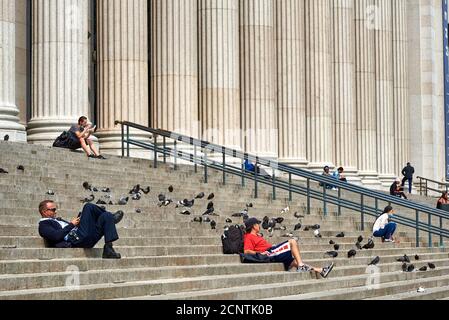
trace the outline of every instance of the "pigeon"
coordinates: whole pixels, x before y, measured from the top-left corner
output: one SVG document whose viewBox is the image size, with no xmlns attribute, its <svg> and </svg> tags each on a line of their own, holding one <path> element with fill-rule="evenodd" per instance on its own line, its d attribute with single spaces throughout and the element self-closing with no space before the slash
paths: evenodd
<svg viewBox="0 0 449 320">
<path fill-rule="evenodd" d="M 211 215 L 214 211 L 215 209 L 212 207 L 208 209 L 207 208 L 206 212 L 203 213 L 203 217 L 205 215 Z"/>
<path fill-rule="evenodd" d="M 98 205 L 104 205 L 108 204 L 104 201 L 100 199 L 101 200 L 99 200 L 95 203 Z"/>
<path fill-rule="evenodd" d="M 349 251 L 347 255 L 348 255 L 348 258 L 352 258 L 353 257 L 357 254 L 356 250 L 353 250 L 353 249 Z"/>
<path fill-rule="evenodd" d="M 99 192 L 99 190 L 95 187 L 93 187 L 92 190 L 94 192 Z"/>
<path fill-rule="evenodd" d="M 204 217 L 203 220 L 204 223 L 210 223 L 211 221 L 212 220 L 208 217 Z"/>
<path fill-rule="evenodd" d="M 202 221 L 202 217 L 195 217 L 192 222 L 197 222 L 202 223 L 203 219 Z"/>
<path fill-rule="evenodd" d="M 337 251 L 340 249 L 340 245 L 339 244 L 335 244 L 334 246 L 334 250 Z"/>
<path fill-rule="evenodd" d="M 317 238 L 322 238 L 322 236 L 319 230 L 315 230 L 314 232 L 314 236 Z"/>
<path fill-rule="evenodd" d="M 269 217 L 267 216 L 266 215 L 263 219 L 262 223 L 262 227 L 264 230 L 268 230 L 270 228 L 269 223 Z"/>
<path fill-rule="evenodd" d="M 214 203 L 213 202 L 209 202 L 207 206 L 207 210 L 208 209 L 214 208 Z"/>
<path fill-rule="evenodd" d="M 413 272 L 415 270 L 415 266 L 412 264 L 410 264 L 407 268 L 407 272 Z"/>
<path fill-rule="evenodd" d="M 129 193 L 130 195 L 139 193 L 141 188 L 140 189 L 140 185 L 138 183 L 137 185 L 132 188 L 134 189 L 131 189 Z"/>
<path fill-rule="evenodd" d="M 281 210 L 281 214 L 285 214 L 289 212 L 290 210 L 289 206 L 287 206 L 287 207 Z"/>
<path fill-rule="evenodd" d="M 87 198 L 87 197 L 80 201 L 83 203 L 89 203 L 95 200 L 95 196 L 93 194 L 88 197 L 90 198 Z M 105 204 L 107 203 L 102 203 Z"/>
<path fill-rule="evenodd" d="M 247 210 L 249 208 L 253 208 L 253 204 L 251 203 L 247 204 L 246 205 Z"/>
<path fill-rule="evenodd" d="M 168 190 L 171 194 L 174 190 L 174 187 L 170 185 L 168 189 Z"/>
<path fill-rule="evenodd" d="M 321 228 L 319 224 L 316 224 L 310 227 L 312 228 L 310 229 L 315 230 L 319 230 Z"/>
<path fill-rule="evenodd" d="M 111 192 L 110 188 L 103 188 L 101 191 L 105 193 L 110 193 Z"/>
<path fill-rule="evenodd" d="M 337 238 L 341 238 L 345 237 L 345 236 L 344 232 L 342 232 L 336 235 Z"/>
<path fill-rule="evenodd" d="M 179 213 L 182 215 L 191 215 L 191 212 L 187 210 L 185 210 Z"/>
<path fill-rule="evenodd" d="M 193 198 L 191 201 L 190 201 L 186 199 L 185 199 L 181 201 L 180 200 L 177 204 L 177 208 L 179 206 L 181 206 L 189 208 L 193 207 L 195 201 L 194 200 Z"/>
<path fill-rule="evenodd" d="M 277 230 L 286 231 L 287 229 L 287 227 L 285 226 L 279 226 L 281 227 L 276 227 L 275 230 Z"/>
<path fill-rule="evenodd" d="M 207 200 L 211 200 L 214 199 L 215 196 L 214 193 L 212 193 L 208 196 Z"/>
<path fill-rule="evenodd" d="M 425 272 L 425 270 L 426 272 L 428 268 L 427 267 L 427 266 L 424 266 L 420 268 L 419 271 Z"/>
<path fill-rule="evenodd" d="M 141 190 L 144 194 L 148 194 L 150 192 L 150 188 L 148 185 L 145 189 L 141 189 Z"/>
<path fill-rule="evenodd" d="M 366 249 L 373 249 L 375 246 L 374 241 L 371 239 L 369 239 L 367 244 L 366 244 L 361 248 Z"/>
<path fill-rule="evenodd" d="M 420 260 L 419 254 L 418 256 L 416 253 L 415 258 L 416 261 Z"/>
<path fill-rule="evenodd" d="M 407 271 L 407 264 L 404 262 L 402 265 L 402 271 L 405 272 Z"/>
<path fill-rule="evenodd" d="M 276 221 L 274 219 L 270 219 L 268 223 L 268 227 L 274 229 L 276 226 Z"/>
<path fill-rule="evenodd" d="M 357 240 L 358 243 L 362 243 L 364 239 L 363 236 L 360 235 Z"/>
<path fill-rule="evenodd" d="M 213 220 L 210 222 L 211 228 L 213 230 L 217 229 L 216 228 L 217 223 Z"/>
<path fill-rule="evenodd" d="M 0 174 L 8 174 L 10 173 L 6 170 L 2 168 L 0 168 Z"/>
<path fill-rule="evenodd" d="M 294 217 L 298 219 L 306 217 L 303 215 L 299 215 L 298 211 L 297 213 L 296 211 L 294 214 Z"/>
<path fill-rule="evenodd" d="M 338 256 L 338 252 L 334 251 L 329 251 L 324 254 L 333 258 L 336 258 Z"/>
<path fill-rule="evenodd" d="M 405 255 L 402 257 L 397 259 L 398 262 L 403 262 L 410 263 L 410 260 L 408 256 L 406 255 Z"/>
<path fill-rule="evenodd" d="M 283 223 L 284 219 L 285 218 L 279 217 L 275 219 L 276 223 L 281 224 Z"/>
<path fill-rule="evenodd" d="M 361 246 L 360 242 L 358 242 L 355 244 L 358 250 L 362 250 L 362 246 Z"/>
<path fill-rule="evenodd" d="M 294 231 L 300 230 L 302 226 L 301 223 L 299 223 L 294 226 Z"/>
<path fill-rule="evenodd" d="M 284 234 L 280 237 L 287 238 L 292 238 L 293 236 L 293 234 L 291 233 L 286 233 L 288 234 Z"/>
<path fill-rule="evenodd" d="M 88 182 L 84 182 L 83 185 L 83 187 L 85 190 L 92 191 L 92 188 Z"/>
<path fill-rule="evenodd" d="M 224 221 L 227 223 L 233 224 L 232 223 L 234 222 L 229 218 L 228 218 Z"/>
<path fill-rule="evenodd" d="M 113 205 L 113 202 L 112 201 L 108 201 L 110 202 L 107 204 L 112 205 Z"/>
<path fill-rule="evenodd" d="M 135 212 L 139 214 L 142 213 L 142 210 L 138 208 L 134 210 L 136 211 Z"/>
<path fill-rule="evenodd" d="M 309 231 L 310 230 L 309 226 L 305 226 L 304 231 Z"/>
<path fill-rule="evenodd" d="M 170 205 L 173 201 L 169 199 L 168 199 L 164 201 L 159 204 L 159 207 L 163 207 L 162 206 L 166 207 Z"/>
<path fill-rule="evenodd" d="M 422 293 L 426 291 L 426 289 L 422 287 L 419 287 L 417 290 L 418 293 Z"/>
<path fill-rule="evenodd" d="M 368 264 L 371 265 L 377 265 L 379 263 L 380 259 L 380 258 L 381 257 L 377 256 Z"/>
<path fill-rule="evenodd" d="M 48 190 L 46 194 L 52 196 L 56 195 L 54 194 L 56 193 L 52 190 Z"/>
<path fill-rule="evenodd" d="M 331 245 L 335 244 L 336 243 L 332 240 L 330 240 L 329 243 Z"/>
<path fill-rule="evenodd" d="M 129 197 L 121 197 L 118 202 L 118 205 L 126 205 L 128 203 L 129 199 Z"/>
<path fill-rule="evenodd" d="M 196 199 L 203 199 L 205 196 L 204 192 L 202 192 L 198 194 L 195 198 Z"/>
<path fill-rule="evenodd" d="M 159 194 L 158 197 L 159 202 L 164 202 L 166 199 L 165 195 L 161 194 Z"/>
<path fill-rule="evenodd" d="M 17 168 L 18 171 L 20 171 L 24 172 L 25 170 L 24 166 L 23 165 L 19 165 Z"/>
<path fill-rule="evenodd" d="M 10 135 L 5 135 L 4 137 L 4 141 L 8 142 L 10 137 L 8 136 Z"/>
<path fill-rule="evenodd" d="M 140 193 L 135 193 L 134 195 L 133 193 L 132 200 L 137 201 L 141 199 L 141 197 Z"/>
<path fill-rule="evenodd" d="M 431 263 L 428 263 L 429 268 L 431 269 L 435 269 L 436 268 L 435 264 Z"/>
</svg>

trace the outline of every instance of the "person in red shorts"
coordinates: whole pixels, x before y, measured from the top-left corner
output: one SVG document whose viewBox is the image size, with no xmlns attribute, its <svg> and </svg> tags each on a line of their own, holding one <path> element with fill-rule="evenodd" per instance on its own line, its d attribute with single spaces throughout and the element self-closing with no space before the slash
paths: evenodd
<svg viewBox="0 0 449 320">
<path fill-rule="evenodd" d="M 275 246 L 272 245 L 259 235 L 261 221 L 255 218 L 250 218 L 245 222 L 246 232 L 244 236 L 244 254 L 256 254 L 258 253 L 270 256 L 273 260 L 275 262 L 283 263 L 286 271 L 296 268 L 296 272 L 307 272 L 314 271 L 319 273 L 323 278 L 327 277 L 334 267 L 333 263 L 323 268 L 316 268 L 304 264 L 301 258 L 298 243 L 293 239 L 290 240 Z"/>
</svg>

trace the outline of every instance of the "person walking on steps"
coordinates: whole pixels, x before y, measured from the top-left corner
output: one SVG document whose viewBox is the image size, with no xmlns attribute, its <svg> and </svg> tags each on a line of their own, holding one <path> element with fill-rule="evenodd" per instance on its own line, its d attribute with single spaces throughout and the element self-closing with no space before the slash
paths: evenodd
<svg viewBox="0 0 449 320">
<path fill-rule="evenodd" d="M 413 193 L 412 192 L 413 174 L 414 176 L 415 170 L 413 166 L 412 168 L 410 161 L 404 169 L 403 167 L 402 174 L 404 177 L 402 180 L 402 187 L 406 186 L 405 185 L 405 182 L 408 181 L 409 187 L 409 194 Z"/>
</svg>

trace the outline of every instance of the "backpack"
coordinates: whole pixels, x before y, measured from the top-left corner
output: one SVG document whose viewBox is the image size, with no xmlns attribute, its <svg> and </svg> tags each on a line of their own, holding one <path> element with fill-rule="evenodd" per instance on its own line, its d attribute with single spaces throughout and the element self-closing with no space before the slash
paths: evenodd
<svg viewBox="0 0 449 320">
<path fill-rule="evenodd" d="M 62 148 L 69 148 L 69 144 L 70 136 L 69 132 L 65 131 L 58 137 L 57 137 L 53 144 L 53 147 Z"/>
<path fill-rule="evenodd" d="M 227 230 L 226 230 L 222 236 L 223 252 L 225 254 L 239 254 L 243 253 L 244 249 L 244 233 L 243 228 L 237 225 L 233 225 Z"/>
</svg>

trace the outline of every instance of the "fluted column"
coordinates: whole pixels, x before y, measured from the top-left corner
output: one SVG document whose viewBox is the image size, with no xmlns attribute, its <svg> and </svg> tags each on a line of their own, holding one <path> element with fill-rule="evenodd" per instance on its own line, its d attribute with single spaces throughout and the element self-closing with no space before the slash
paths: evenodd
<svg viewBox="0 0 449 320">
<path fill-rule="evenodd" d="M 277 102 L 279 125 L 279 161 L 297 166 L 303 167 L 307 165 L 306 115 L 305 104 L 305 57 L 304 0 L 275 0 L 276 17 L 277 79 Z"/>
<path fill-rule="evenodd" d="M 98 0 L 98 66 L 99 70 L 98 87 L 98 106 L 99 128 L 98 135 L 101 147 L 104 152 L 112 154 L 121 154 L 121 130 L 119 126 L 115 126 L 114 121 L 119 120 L 134 122 L 144 126 L 148 126 L 148 40 L 147 0 L 139 0 L 125 1 L 121 0 Z M 143 139 L 147 135 L 140 133 L 132 133 L 133 139 Z"/>
<path fill-rule="evenodd" d="M 15 79 L 16 69 L 16 30 L 15 15 L 16 5 L 15 0 L 0 0 L 0 140 L 6 135 L 10 135 L 10 141 L 26 142 L 26 136 L 25 128 L 19 122 L 19 111 L 16 102 L 16 83 Z"/>
<path fill-rule="evenodd" d="M 378 152 L 377 156 L 379 177 L 384 186 L 389 186 L 394 178 L 394 135 L 393 90 L 393 52 L 392 29 L 392 1 L 388 0 L 376 0 L 375 4 L 378 8 L 379 12 L 379 28 L 376 29 L 375 36 L 376 72 L 376 95 L 377 117 L 377 138 Z"/>
<path fill-rule="evenodd" d="M 356 99 L 357 121 L 357 164 L 359 171 L 359 175 L 364 185 L 379 185 L 377 169 L 377 144 L 376 82 L 375 37 L 375 30 L 378 26 L 377 15 L 375 4 L 375 0 L 354 0 L 355 6 L 355 22 L 356 26 L 355 30 L 356 46 Z"/>
<path fill-rule="evenodd" d="M 28 138 L 29 142 L 48 145 L 64 130 L 66 130 L 83 115 L 88 115 L 88 65 L 89 59 L 88 20 L 88 0 L 35 0 L 33 4 L 33 21 L 32 44 L 33 59 L 32 66 L 32 109 L 31 120 L 28 126 Z"/>
<path fill-rule="evenodd" d="M 407 0 L 395 0 L 393 3 L 393 14 L 394 18 L 393 31 L 393 56 L 394 78 L 394 136 L 395 166 L 394 171 L 396 175 L 400 175 L 402 169 L 409 160 L 409 146 L 410 142 L 409 135 L 409 126 L 410 116 L 408 98 L 408 55 L 407 48 L 408 44 L 407 29 Z"/>
<path fill-rule="evenodd" d="M 173 131 L 195 137 L 199 136 L 198 80 L 199 82 L 198 65 L 198 9 L 197 0 L 152 0 L 151 5 L 152 22 L 151 69 L 151 98 L 152 121 L 154 127 Z"/>
<path fill-rule="evenodd" d="M 246 151 L 264 157 L 277 158 L 278 154 L 277 122 L 275 90 L 276 83 L 275 68 L 274 0 L 240 0 L 240 16 L 241 80 L 241 104 L 243 120 L 243 126 L 245 133 L 245 145 Z"/>
<path fill-rule="evenodd" d="M 357 147 L 356 124 L 356 102 L 355 95 L 356 91 L 355 82 L 355 59 L 354 55 L 355 45 L 354 0 L 333 0 L 333 62 L 333 68 L 335 76 L 334 89 L 334 95 L 335 107 L 334 111 L 335 131 L 335 142 L 336 166 L 341 166 L 345 168 L 345 174 L 348 180 L 357 180 Z"/>
<path fill-rule="evenodd" d="M 240 96 L 239 61 L 239 0 L 219 0 L 215 1 L 201 0 L 199 10 L 200 28 L 199 32 L 200 40 L 200 107 L 202 138 L 211 142 L 232 148 L 241 149 Z"/>
<path fill-rule="evenodd" d="M 331 97 L 332 93 L 332 81 L 331 28 L 330 24 L 332 13 L 331 8 L 332 0 L 306 0 L 306 10 L 305 14 L 306 18 L 306 95 L 307 129 L 307 155 L 310 162 L 309 167 L 311 170 L 321 172 L 324 165 L 333 166 L 334 160 L 334 138 L 332 120 L 333 105 Z"/>
</svg>

